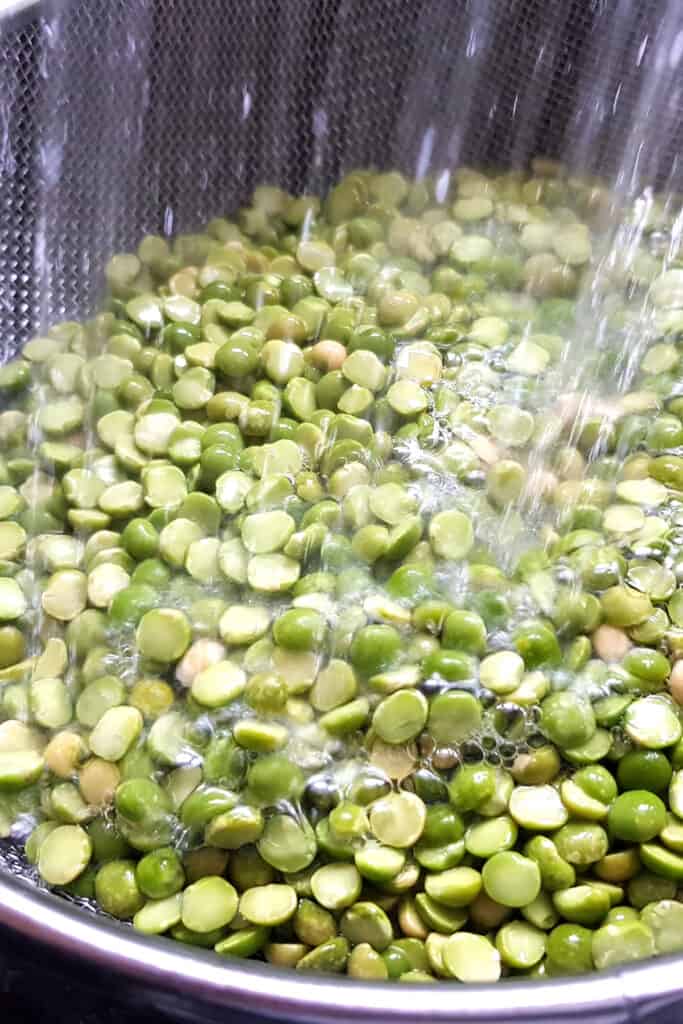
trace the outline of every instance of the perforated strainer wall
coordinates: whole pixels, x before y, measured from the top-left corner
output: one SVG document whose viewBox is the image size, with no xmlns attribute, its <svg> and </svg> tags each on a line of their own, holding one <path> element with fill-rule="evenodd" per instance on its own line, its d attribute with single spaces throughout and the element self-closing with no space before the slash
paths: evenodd
<svg viewBox="0 0 683 1024">
<path fill-rule="evenodd" d="M 93 310 L 100 289 L 102 264 L 114 249 L 133 244 L 144 231 L 188 230 L 210 217 L 234 209 L 258 182 L 275 182 L 295 191 L 323 189 L 345 169 L 358 165 L 398 166 L 411 173 L 440 173 L 461 161 L 520 165 L 535 153 L 565 154 L 577 164 L 612 175 L 618 171 L 651 61 L 665 0 L 352 0 L 78 0 L 34 7 L 31 17 L 0 27 L 0 286 L 1 340 L 5 356 L 43 323 Z M 681 119 L 669 116 L 682 97 L 669 89 L 663 100 L 669 117 L 651 166 L 662 184 L 680 181 Z"/>
</svg>

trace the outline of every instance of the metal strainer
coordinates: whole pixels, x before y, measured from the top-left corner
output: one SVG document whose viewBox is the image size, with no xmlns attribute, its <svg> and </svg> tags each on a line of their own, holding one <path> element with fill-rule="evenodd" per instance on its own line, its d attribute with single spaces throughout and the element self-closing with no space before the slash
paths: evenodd
<svg viewBox="0 0 683 1024">
<path fill-rule="evenodd" d="M 12 0 L 0 11 L 0 322 L 3 360 L 32 334 L 55 320 L 87 314 L 97 307 L 103 265 L 112 251 L 134 245 L 144 233 L 184 231 L 236 208 L 257 183 L 272 182 L 293 191 L 321 191 L 352 166 L 374 164 L 444 180 L 457 163 L 522 165 L 533 155 L 563 156 L 582 170 L 614 177 L 628 191 L 639 176 L 665 188 L 681 187 L 683 142 L 682 83 L 675 64 L 683 49 L 683 10 L 679 0 L 288 0 L 53 0 L 50 4 Z M 681 962 L 670 958 L 594 977 L 478 988 L 391 986 L 312 981 L 254 964 L 223 965 L 216 958 L 136 935 L 119 924 L 96 919 L 21 881 L 13 853 L 5 854 L 0 880 L 2 919 L 25 936 L 88 961 L 92 970 L 120 970 L 146 989 L 149 1002 L 194 1019 L 224 1019 L 225 1008 L 299 1020 L 412 1021 L 427 1010 L 438 1021 L 568 1021 L 579 1015 L 603 1024 L 681 1020 L 676 981 Z"/>
<path fill-rule="evenodd" d="M 683 25 L 683 11 L 676 0 L 368 0 L 91 0 L 10 0 L 10 13 L 0 20 L 0 302 L 3 346 L 8 353 L 43 324 L 93 310 L 99 294 L 103 264 L 114 249 L 133 245 L 145 232 L 188 231 L 213 216 L 235 209 L 258 183 L 275 183 L 294 191 L 322 191 L 344 171 L 359 165 L 398 167 L 412 174 L 439 174 L 461 162 L 522 166 L 532 155 L 563 155 L 580 168 L 612 176 L 622 168 L 634 130 L 652 132 L 647 85 L 663 46 Z M 656 74 L 657 134 L 645 151 L 650 178 L 681 183 L 683 134 L 681 76 L 667 66 Z"/>
</svg>

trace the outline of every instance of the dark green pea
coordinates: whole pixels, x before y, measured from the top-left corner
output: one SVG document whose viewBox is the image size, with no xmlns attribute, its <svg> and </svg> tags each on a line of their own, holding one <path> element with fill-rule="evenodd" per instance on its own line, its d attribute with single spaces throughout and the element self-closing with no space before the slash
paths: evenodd
<svg viewBox="0 0 683 1024">
<path fill-rule="evenodd" d="M 208 932 L 195 932 L 181 924 L 172 927 L 170 934 L 174 940 L 191 946 L 209 949 L 214 947 L 225 935 L 225 929 L 215 929 Z"/>
<path fill-rule="evenodd" d="M 394 571 L 387 581 L 386 590 L 391 597 L 404 602 L 410 606 L 414 606 L 436 595 L 437 590 L 435 581 L 432 575 L 416 565 L 407 564 L 402 566 Z"/>
<path fill-rule="evenodd" d="M 560 924 L 551 931 L 548 937 L 546 954 L 548 963 L 553 972 L 560 974 L 579 974 L 593 969 L 592 954 L 592 931 L 577 924 Z"/>
<path fill-rule="evenodd" d="M 655 837 L 666 825 L 666 806 L 658 796 L 642 789 L 623 792 L 614 802 L 610 808 L 607 821 L 609 830 L 612 835 L 627 842 L 644 843 Z"/>
<path fill-rule="evenodd" d="M 280 295 L 282 303 L 290 309 L 299 301 L 311 295 L 313 291 L 313 285 L 309 278 L 303 275 L 293 275 L 284 278 L 280 287 Z"/>
<path fill-rule="evenodd" d="M 603 765 L 589 765 L 574 773 L 572 779 L 588 796 L 605 804 L 609 804 L 617 797 L 617 787 L 613 776 Z"/>
<path fill-rule="evenodd" d="M 582 745 L 588 741 L 594 733 L 596 728 L 595 719 L 591 705 L 584 697 L 569 691 L 561 691 L 552 694 L 545 699 L 541 706 L 540 726 L 549 739 L 558 746 L 571 749 Z"/>
<path fill-rule="evenodd" d="M 6 668 L 19 662 L 24 658 L 26 650 L 26 643 L 23 635 L 20 630 L 13 626 L 4 626 L 0 628 L 0 669 Z"/>
<path fill-rule="evenodd" d="M 318 650 L 322 647 L 327 631 L 327 627 L 325 619 L 320 613 L 312 609 L 304 608 L 292 608 L 280 615 L 273 625 L 273 638 L 279 646 L 298 651 Z"/>
<path fill-rule="evenodd" d="M 484 589 L 475 594 L 472 599 L 476 611 L 486 624 L 487 629 L 492 630 L 497 627 L 501 627 L 508 621 L 510 614 L 510 607 L 507 598 L 502 594 L 490 589 Z"/>
<path fill-rule="evenodd" d="M 283 755 L 276 753 L 259 757 L 250 767 L 247 776 L 247 781 L 250 789 L 259 800 L 271 805 L 282 799 L 297 799 L 302 793 L 305 781 L 303 773 L 299 767 Z"/>
<path fill-rule="evenodd" d="M 391 790 L 391 786 L 385 775 L 370 767 L 360 769 L 350 786 L 347 795 L 350 800 L 358 804 L 367 805 L 380 798 L 387 795 Z"/>
<path fill-rule="evenodd" d="M 148 584 L 140 583 L 132 583 L 116 593 L 111 603 L 109 611 L 110 621 L 118 625 L 127 624 L 137 624 L 146 612 L 158 606 L 159 602 L 158 591 Z"/>
<path fill-rule="evenodd" d="M 588 866 L 603 858 L 608 852 L 609 845 L 607 833 L 603 827 L 591 822 L 576 822 L 570 821 L 553 834 L 553 840 L 561 857 L 570 864 L 579 868 Z"/>
<path fill-rule="evenodd" d="M 447 601 L 432 599 L 419 604 L 413 611 L 412 618 L 412 623 L 416 630 L 438 636 L 442 631 L 445 622 L 453 607 Z M 450 644 L 446 646 L 458 646 Z"/>
<path fill-rule="evenodd" d="M 245 377 L 256 369 L 259 359 L 259 351 L 255 344 L 244 339 L 233 337 L 218 349 L 215 358 L 215 366 L 218 371 L 228 377 Z"/>
<path fill-rule="evenodd" d="M 541 875 L 542 885 L 545 890 L 550 893 L 573 886 L 576 879 L 576 874 L 572 865 L 561 856 L 553 839 L 547 836 L 537 835 L 528 841 L 524 848 L 524 853 L 538 864 Z"/>
<path fill-rule="evenodd" d="M 215 444 L 220 444 L 225 443 L 231 447 L 235 447 L 240 451 L 244 446 L 243 440 L 238 426 L 234 423 L 226 421 L 219 421 L 213 423 L 205 429 L 201 437 L 201 446 L 202 450 L 210 447 Z"/>
<path fill-rule="evenodd" d="M 648 419 L 640 415 L 633 414 L 624 417 L 618 421 L 616 427 L 617 453 L 625 455 L 640 447 L 646 439 L 648 432 Z"/>
<path fill-rule="evenodd" d="M 599 531 L 603 521 L 603 511 L 598 506 L 587 504 L 579 504 L 562 511 L 560 515 L 560 526 L 562 530 L 571 531 L 584 530 Z"/>
<path fill-rule="evenodd" d="M 336 306 L 331 309 L 327 316 L 325 326 L 325 337 L 330 339 L 339 341 L 346 345 L 358 318 L 356 311 L 342 306 Z"/>
<path fill-rule="evenodd" d="M 422 844 L 429 846 L 441 846 L 461 839 L 465 831 L 464 823 L 459 813 L 449 804 L 441 803 L 431 805 L 427 810 L 427 815 L 423 832 L 420 840 Z"/>
<path fill-rule="evenodd" d="M 157 783 L 150 779 L 136 778 L 121 783 L 116 790 L 115 799 L 116 810 L 125 819 L 134 824 L 142 824 L 167 813 L 170 809 L 170 800 L 165 790 Z"/>
<path fill-rule="evenodd" d="M 175 510 L 170 508 L 156 508 L 148 515 L 148 520 L 155 529 L 160 531 L 174 519 L 176 514 Z"/>
<path fill-rule="evenodd" d="M 95 880 L 95 895 L 98 903 L 105 912 L 120 919 L 131 919 L 144 904 L 144 897 L 138 886 L 136 879 L 136 866 L 134 861 L 126 860 L 112 860 L 105 864 L 98 870 Z"/>
<path fill-rule="evenodd" d="M 86 609 L 68 624 L 66 632 L 66 639 L 67 645 L 76 655 L 79 659 L 83 659 L 92 649 L 105 644 L 107 633 L 107 624 L 105 615 L 100 611 L 93 609 Z"/>
<path fill-rule="evenodd" d="M 286 684 L 279 676 L 269 672 L 263 672 L 252 675 L 248 681 L 243 697 L 252 708 L 262 714 L 271 714 L 280 712 L 285 708 L 289 695 Z"/>
<path fill-rule="evenodd" d="M 396 660 L 401 647 L 401 638 L 397 630 L 387 625 L 369 625 L 359 630 L 352 641 L 350 652 L 351 661 L 355 668 L 365 675 L 373 675 L 389 668 Z"/>
<path fill-rule="evenodd" d="M 324 539 L 320 551 L 321 569 L 332 572 L 338 572 L 347 568 L 353 564 L 355 560 L 352 550 L 350 540 L 342 534 L 336 533 L 328 533 Z"/>
<path fill-rule="evenodd" d="M 240 289 L 236 284 L 220 280 L 216 280 L 205 286 L 202 290 L 199 296 L 199 300 L 202 304 L 212 299 L 219 299 L 226 302 L 231 302 L 241 299 L 241 294 Z"/>
<path fill-rule="evenodd" d="M 484 653 L 486 646 L 486 625 L 483 618 L 475 612 L 463 609 L 457 609 L 450 612 L 445 621 L 442 632 L 442 641 L 446 647 L 477 655 Z"/>
<path fill-rule="evenodd" d="M 642 871 L 629 881 L 627 889 L 628 900 L 632 907 L 641 910 L 650 903 L 665 899 L 675 899 L 677 887 L 675 882 L 667 878 L 663 878 L 646 871 Z"/>
<path fill-rule="evenodd" d="M 295 440 L 296 431 L 299 424 L 295 420 L 285 417 L 281 417 L 272 425 L 268 440 L 272 442 L 280 440 Z"/>
<path fill-rule="evenodd" d="M 338 932 L 335 920 L 331 913 L 309 899 L 301 899 L 299 905 L 292 921 L 294 933 L 300 942 L 310 945 L 317 946 L 334 938 Z"/>
<path fill-rule="evenodd" d="M 532 670 L 544 666 L 553 666 L 559 664 L 561 657 L 561 650 L 554 631 L 542 622 L 536 620 L 522 624 L 516 631 L 513 637 L 514 644 L 519 654 L 524 660 L 527 669 Z"/>
<path fill-rule="evenodd" d="M 425 677 L 438 676 L 450 682 L 472 679 L 476 672 L 476 662 L 472 657 L 459 651 L 441 649 L 430 654 L 422 661 L 422 670 Z"/>
<path fill-rule="evenodd" d="M 619 554 L 615 549 L 608 547 L 584 548 L 579 553 L 578 561 L 584 585 L 590 590 L 601 591 L 618 584 L 625 567 L 624 563 Z"/>
<path fill-rule="evenodd" d="M 359 349 L 369 350 L 379 357 L 383 361 L 390 361 L 393 357 L 395 346 L 395 341 L 391 334 L 375 326 L 364 326 L 353 332 L 348 340 L 347 349 L 350 353 Z"/>
<path fill-rule="evenodd" d="M 188 829 L 202 829 L 213 818 L 224 812 L 232 809 L 238 800 L 235 793 L 228 789 L 208 783 L 204 783 L 199 786 L 184 800 L 180 812 L 181 821 Z"/>
<path fill-rule="evenodd" d="M 116 826 L 114 822 L 104 817 L 98 817 L 89 822 L 86 828 L 93 847 L 93 860 L 100 864 L 110 860 L 118 860 L 127 858 L 132 852 L 131 848 Z"/>
<path fill-rule="evenodd" d="M 652 793 L 662 793 L 667 790 L 672 776 L 672 768 L 665 754 L 657 750 L 634 750 L 626 753 L 619 762 L 617 770 L 617 777 L 619 785 L 622 790 L 640 790 L 644 789 Z"/>
<path fill-rule="evenodd" d="M 496 774 L 492 765 L 482 764 L 463 765 L 457 769 L 448 787 L 449 799 L 458 812 L 464 813 L 476 810 L 494 795 L 496 783 Z"/>
<path fill-rule="evenodd" d="M 201 333 L 198 327 L 191 324 L 180 322 L 168 324 L 162 332 L 162 343 L 174 353 L 180 353 L 184 351 L 187 346 L 198 343 L 201 339 Z"/>
<path fill-rule="evenodd" d="M 238 468 L 240 459 L 240 449 L 232 442 L 223 441 L 210 446 L 203 451 L 200 458 L 201 478 L 203 484 L 207 487 L 213 487 L 218 479 L 224 472 Z"/>
<path fill-rule="evenodd" d="M 680 447 L 683 443 L 683 426 L 678 418 L 674 416 L 659 416 L 652 422 L 647 433 L 646 444 L 649 449 L 662 450 Z"/>
<path fill-rule="evenodd" d="M 163 899 L 177 893 L 183 888 L 185 881 L 185 874 L 180 859 L 174 849 L 165 847 L 153 851 L 147 854 L 138 862 L 136 870 L 136 880 L 139 888 L 143 894 L 151 899 Z"/>
<path fill-rule="evenodd" d="M 678 490 L 683 489 L 683 460 L 678 456 L 671 454 L 666 454 L 650 459 L 648 470 L 650 476 L 659 481 Z"/>
<path fill-rule="evenodd" d="M 404 782 L 405 788 L 411 789 L 427 804 L 439 803 L 448 799 L 448 790 L 446 785 L 436 773 L 427 768 L 419 768 Z"/>
<path fill-rule="evenodd" d="M 601 617 L 600 603 L 594 595 L 578 591 L 563 591 L 558 596 L 551 614 L 557 629 L 564 635 L 572 636 L 578 633 L 591 632 L 599 625 Z"/>
<path fill-rule="evenodd" d="M 20 359 L 16 359 L 10 361 L 0 368 L 0 391 L 6 393 L 16 393 L 25 389 L 30 382 L 31 375 L 29 363 Z"/>
<path fill-rule="evenodd" d="M 334 370 L 323 375 L 317 383 L 315 388 L 315 392 L 317 404 L 320 409 L 335 410 L 340 399 L 350 386 L 350 382 L 345 378 L 340 370 Z"/>
<path fill-rule="evenodd" d="M 157 592 L 166 588 L 171 578 L 171 572 L 164 562 L 156 558 L 149 558 L 139 563 L 131 576 L 132 584 L 139 585 L 147 585 L 157 590 Z"/>
<path fill-rule="evenodd" d="M 248 759 L 246 751 L 239 747 L 230 733 L 218 732 L 211 740 L 204 754 L 204 762 L 203 771 L 205 781 L 219 783 L 229 789 L 234 790 L 240 790 L 246 775 Z"/>
<path fill-rule="evenodd" d="M 412 969 L 412 965 L 408 956 L 404 950 L 392 943 L 387 949 L 382 952 L 381 956 L 387 970 L 388 979 L 397 979 Z"/>
<path fill-rule="evenodd" d="M 117 315 L 118 317 L 111 325 L 110 335 L 123 334 L 128 334 L 142 342 L 146 339 L 141 329 L 134 323 L 121 314 L 126 311 L 124 304 Z"/>
<path fill-rule="evenodd" d="M 342 516 L 341 509 L 337 502 L 330 499 L 319 502 L 307 511 L 301 521 L 301 527 L 304 529 L 314 523 L 321 523 L 331 529 L 339 528 L 342 524 Z"/>
<path fill-rule="evenodd" d="M 159 543 L 158 533 L 149 520 L 142 518 L 135 518 L 128 523 L 121 534 L 121 542 L 126 551 L 139 562 L 145 559 L 155 557 L 158 551 Z"/>
<path fill-rule="evenodd" d="M 267 885 L 274 880 L 275 874 L 274 869 L 261 858 L 255 846 L 245 845 L 231 852 L 228 869 L 228 876 L 240 892 L 252 887 Z"/>
<path fill-rule="evenodd" d="M 671 668 L 668 658 L 658 651 L 645 647 L 634 647 L 629 650 L 625 656 L 622 663 L 625 670 L 650 684 L 663 684 L 670 674 Z"/>
</svg>

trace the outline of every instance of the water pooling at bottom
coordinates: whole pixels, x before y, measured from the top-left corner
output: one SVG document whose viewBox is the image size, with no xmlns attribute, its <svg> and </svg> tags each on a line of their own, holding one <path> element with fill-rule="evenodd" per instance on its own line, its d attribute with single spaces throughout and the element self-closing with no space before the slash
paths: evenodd
<svg viewBox="0 0 683 1024">
<path fill-rule="evenodd" d="M 675 210 L 652 200 L 627 262 L 594 266 L 607 190 L 539 160 L 530 175 L 458 171 L 448 197 L 394 173 L 353 172 L 322 201 L 262 187 L 235 221 L 214 219 L 202 235 L 143 239 L 137 252 L 111 259 L 107 310 L 85 324 L 59 323 L 2 369 L 0 524 L 1 802 L 3 833 L 20 839 L 43 881 L 152 933 L 274 963 L 375 978 L 495 980 L 503 973 L 538 976 L 604 967 L 681 947 L 683 909 L 676 896 L 683 873 L 683 680 L 676 660 L 683 646 L 683 397 L 679 394 L 683 283 Z M 586 344 L 576 295 L 601 289 L 600 344 Z M 639 359 L 611 386 L 624 337 L 638 333 Z M 564 393 L 577 363 L 592 392 Z"/>
</svg>

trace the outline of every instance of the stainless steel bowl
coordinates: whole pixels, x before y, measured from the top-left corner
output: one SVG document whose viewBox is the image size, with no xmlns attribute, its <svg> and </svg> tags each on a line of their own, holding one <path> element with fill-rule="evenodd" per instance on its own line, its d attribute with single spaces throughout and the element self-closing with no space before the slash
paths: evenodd
<svg viewBox="0 0 683 1024">
<path fill-rule="evenodd" d="M 257 182 L 272 181 L 294 190 L 320 190 L 350 166 L 372 163 L 443 176 L 459 161 L 523 164 L 532 154 L 567 154 L 583 168 L 611 173 L 620 167 L 636 123 L 655 145 L 645 149 L 647 170 L 662 183 L 681 181 L 681 76 L 667 62 L 654 77 L 648 54 L 663 32 L 673 40 L 683 13 L 679 0 L 614 0 L 602 4 L 583 0 L 374 0 L 158 0 L 11 0 L 0 8 L 0 303 L 4 359 L 15 353 L 29 335 L 55 319 L 87 313 L 96 306 L 103 262 L 111 252 L 149 231 L 188 230 L 212 216 L 234 209 Z M 149 938 L 40 890 L 22 876 L 16 850 L 0 850 L 0 923 L 20 939 L 80 963 L 81 974 L 124 978 L 138 1000 L 188 1020 L 271 1018 L 318 1022 L 412 1022 L 422 1017 L 445 1022 L 589 1021 L 593 1024 L 679 1024 L 683 1017 L 683 958 L 664 958 L 618 971 L 578 978 L 484 986 L 370 984 L 300 975 L 251 962 L 229 961 L 161 939 Z M 655 97 L 663 97 L 659 120 L 649 117 Z"/>
<path fill-rule="evenodd" d="M 113 972 L 129 984 L 136 1004 L 169 1012 L 181 1020 L 201 1021 L 234 1019 L 234 1014 L 244 1015 L 246 1024 L 252 1017 L 324 1024 L 334 1020 L 344 1024 L 398 1024 L 412 1024 L 422 1018 L 450 1024 L 513 1024 L 550 1021 L 561 1024 L 583 1019 L 590 1024 L 679 1024 L 683 1018 L 682 957 L 667 957 L 622 970 L 582 977 L 533 982 L 507 982 L 494 985 L 461 986 L 446 983 L 429 985 L 371 984 L 332 977 L 313 977 L 241 960 L 221 961 L 213 954 L 192 950 L 167 940 L 139 936 L 129 927 L 80 910 L 14 876 L 0 872 L 0 900 L 2 923 L 33 943 L 46 945 L 50 953 L 78 959 L 82 975 L 101 970 L 111 983 Z"/>
</svg>

